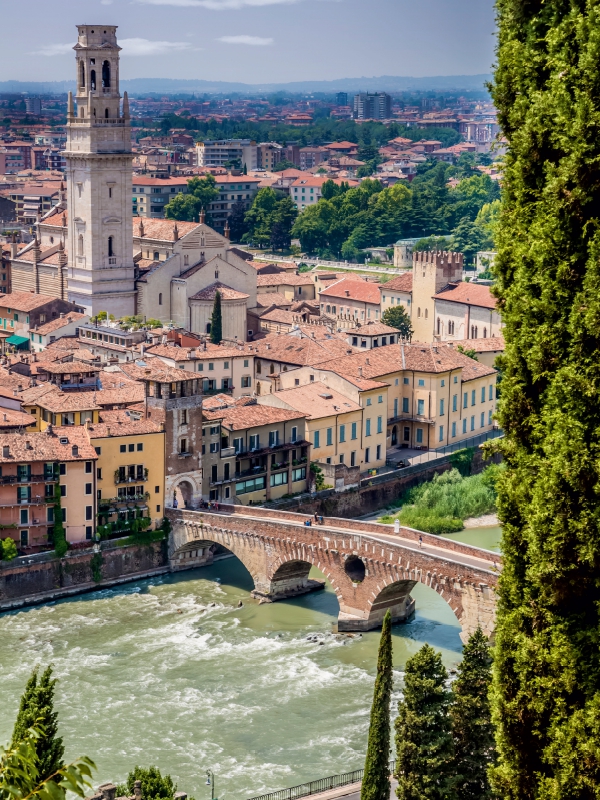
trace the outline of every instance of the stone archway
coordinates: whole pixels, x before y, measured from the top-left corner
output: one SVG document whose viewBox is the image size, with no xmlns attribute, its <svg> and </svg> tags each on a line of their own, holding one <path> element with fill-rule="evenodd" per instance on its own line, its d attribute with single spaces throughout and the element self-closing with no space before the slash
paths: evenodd
<svg viewBox="0 0 600 800">
<path fill-rule="evenodd" d="M 180 510 L 192 510 L 199 507 L 202 497 L 202 480 L 200 472 L 190 472 L 182 474 L 167 477 L 165 492 L 165 507 Z"/>
<path fill-rule="evenodd" d="M 279 600 L 304 594 L 325 588 L 325 582 L 308 578 L 312 565 L 309 561 L 290 559 L 281 562 L 274 571 L 270 579 L 269 593 L 253 591 L 253 596 L 259 597 L 271 600 L 275 599 Z"/>
</svg>

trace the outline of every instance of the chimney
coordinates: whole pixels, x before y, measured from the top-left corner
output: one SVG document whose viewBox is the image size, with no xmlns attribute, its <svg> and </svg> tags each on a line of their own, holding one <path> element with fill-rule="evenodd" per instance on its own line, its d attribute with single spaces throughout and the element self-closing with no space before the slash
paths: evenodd
<svg viewBox="0 0 600 800">
<path fill-rule="evenodd" d="M 54 435 L 53 431 L 53 427 L 51 423 L 49 423 L 46 429 L 46 431 L 47 435 L 52 436 Z"/>
<path fill-rule="evenodd" d="M 110 427 L 107 427 L 106 432 L 107 430 L 107 437 L 110 437 L 111 433 L 111 431 Z"/>
<path fill-rule="evenodd" d="M 358 368 L 358 377 L 362 379 L 363 375 L 363 369 L 360 365 Z"/>
<path fill-rule="evenodd" d="M 60 315 L 59 315 L 61 319 L 63 319 L 65 315 L 64 314 L 63 312 L 60 312 Z"/>
<path fill-rule="evenodd" d="M 365 360 L 365 364 L 368 365 L 370 365 L 370 361 L 368 357 Z"/>
<path fill-rule="evenodd" d="M 25 444 L 25 449 L 28 450 L 32 450 L 33 448 L 30 441 L 27 440 Z"/>
<path fill-rule="evenodd" d="M 7 422 L 8 420 L 7 414 L 5 412 L 4 417 L 4 421 Z"/>
<path fill-rule="evenodd" d="M 228 220 L 226 220 L 225 225 L 224 232 L 224 236 L 228 241 L 230 238 L 230 229 Z"/>
<path fill-rule="evenodd" d="M 15 233 L 13 231 L 12 238 L 10 248 L 10 253 L 11 259 L 13 259 L 17 257 L 18 249 Z"/>
<path fill-rule="evenodd" d="M 200 224 L 204 224 L 205 222 L 205 212 L 204 208 L 202 208 L 200 213 L 199 220 Z"/>
</svg>

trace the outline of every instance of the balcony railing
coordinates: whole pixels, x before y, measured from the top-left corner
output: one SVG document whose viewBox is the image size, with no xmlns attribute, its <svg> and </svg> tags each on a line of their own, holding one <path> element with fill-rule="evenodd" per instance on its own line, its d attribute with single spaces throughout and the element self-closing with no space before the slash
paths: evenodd
<svg viewBox="0 0 600 800">
<path fill-rule="evenodd" d="M 135 476 L 123 476 L 117 473 L 115 474 L 114 479 L 115 485 L 136 483 L 141 482 L 146 482 L 148 479 L 148 469 L 145 467 L 143 475 L 138 474 Z"/>
<path fill-rule="evenodd" d="M 0 485 L 3 485 L 19 483 L 56 482 L 59 478 L 54 474 L 47 476 L 43 474 L 33 474 L 31 475 L 8 475 L 0 477 Z"/>
<path fill-rule="evenodd" d="M 283 442 L 279 442 L 278 444 L 270 446 L 262 446 L 257 449 L 246 449 L 236 450 L 236 455 L 245 457 L 258 456 L 262 454 L 271 453 L 278 450 L 289 449 L 296 447 L 308 446 L 309 442 L 305 440 L 295 440 L 287 443 Z"/>
<path fill-rule="evenodd" d="M 107 506 L 116 505 L 124 503 L 139 502 L 148 501 L 150 498 L 150 494 L 147 492 L 144 493 L 126 496 L 120 496 L 109 498 L 102 498 L 98 501 L 100 507 Z"/>
</svg>

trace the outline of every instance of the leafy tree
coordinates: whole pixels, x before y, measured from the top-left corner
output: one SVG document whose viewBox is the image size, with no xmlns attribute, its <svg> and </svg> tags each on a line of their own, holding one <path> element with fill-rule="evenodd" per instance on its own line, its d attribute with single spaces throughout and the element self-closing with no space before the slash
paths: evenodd
<svg viewBox="0 0 600 800">
<path fill-rule="evenodd" d="M 469 638 L 464 648 L 462 661 L 457 669 L 457 677 L 452 686 L 453 700 L 450 710 L 455 753 L 455 769 L 458 779 L 456 789 L 457 800 L 489 800 L 492 796 L 488 775 L 488 768 L 495 760 L 495 746 L 489 698 L 489 691 L 491 683 L 491 665 L 492 661 L 489 644 L 479 627 Z"/>
<path fill-rule="evenodd" d="M 16 544 L 12 538 L 5 538 L 4 540 L 0 540 L 0 560 L 9 561 L 17 557 L 18 553 Z"/>
<path fill-rule="evenodd" d="M 61 487 L 58 479 L 54 487 L 54 504 L 53 502 L 54 512 L 53 541 L 55 553 L 58 558 L 62 558 L 66 553 L 68 549 L 68 543 L 66 539 L 66 532 L 64 526 L 63 513 L 61 501 Z"/>
<path fill-rule="evenodd" d="M 274 166 L 272 172 L 280 172 L 289 169 L 293 169 L 297 168 L 295 164 L 291 161 L 287 159 L 282 159 L 284 160 L 279 161 L 275 167 Z"/>
<path fill-rule="evenodd" d="M 0 747 L 0 800 L 65 800 L 68 791 L 82 798 L 90 793 L 92 772 L 95 768 L 94 762 L 85 756 L 68 765 L 62 767 L 45 780 L 41 777 L 37 764 L 36 744 L 44 732 L 37 726 L 27 730 L 22 739 L 8 747 Z"/>
<path fill-rule="evenodd" d="M 278 200 L 278 196 L 276 192 L 269 187 L 265 187 L 258 192 L 250 208 L 245 217 L 245 222 L 248 228 L 247 232 L 243 237 L 245 241 L 251 242 L 261 248 L 270 245 L 273 216 Z"/>
<path fill-rule="evenodd" d="M 58 736 L 58 728 L 57 723 L 58 715 L 53 706 L 56 679 L 52 679 L 52 667 L 49 665 L 38 680 L 38 666 L 34 669 L 26 685 L 24 693 L 21 698 L 19 710 L 13 731 L 12 744 L 13 749 L 19 742 L 26 738 L 28 730 L 33 727 L 38 727 L 40 734 L 36 739 L 34 744 L 36 765 L 39 780 L 47 780 L 63 767 L 63 760 L 64 750 L 62 738 Z"/>
<path fill-rule="evenodd" d="M 476 349 L 468 348 L 462 345 L 457 345 L 457 351 L 463 354 L 476 361 L 479 361 Z"/>
<path fill-rule="evenodd" d="M 244 203 L 239 200 L 232 205 L 229 217 L 230 232 L 231 240 L 234 242 L 240 242 L 247 231 L 248 227 L 245 221 L 246 209 Z"/>
<path fill-rule="evenodd" d="M 441 236 L 430 236 L 418 240 L 413 247 L 413 252 L 430 251 L 448 251 L 450 248 L 451 239 L 449 237 Z"/>
<path fill-rule="evenodd" d="M 491 237 L 487 236 L 484 230 L 467 217 L 463 217 L 453 232 L 452 238 L 450 244 L 450 250 L 462 253 L 465 258 L 465 263 L 471 263 L 479 250 L 489 249 L 492 245 Z"/>
<path fill-rule="evenodd" d="M 165 217 L 169 219 L 198 222 L 200 213 L 204 208 L 206 215 L 206 223 L 210 225 L 212 221 L 210 217 L 210 205 L 218 198 L 219 191 L 216 186 L 216 179 L 211 173 L 202 178 L 194 177 L 187 181 L 188 194 L 178 193 L 164 208 Z"/>
<path fill-rule="evenodd" d="M 426 644 L 406 663 L 404 697 L 399 703 L 399 713 L 395 723 L 396 737 L 396 776 L 398 783 L 396 793 L 399 800 L 454 800 L 454 752 L 449 713 L 451 694 L 446 687 L 448 676 L 441 659 L 441 655 Z"/>
<path fill-rule="evenodd" d="M 390 772 L 389 768 L 390 750 L 390 706 L 393 682 L 392 662 L 391 615 L 388 608 L 384 617 L 380 642 L 372 708 L 371 714 L 367 752 L 361 791 L 361 800 L 389 800 L 390 792 Z"/>
<path fill-rule="evenodd" d="M 542 4 L 497 0 L 499 39 L 493 97 L 508 146 L 503 169 L 503 203 L 496 235 L 495 286 L 505 324 L 506 351 L 502 359 L 503 377 L 498 417 L 506 435 L 501 448 L 507 468 L 499 483 L 499 515 L 503 523 L 503 554 L 493 672 L 493 713 L 500 761 L 492 774 L 496 790 L 503 798 L 573 800 L 600 796 L 600 647 L 600 512 L 598 489 L 600 482 L 599 328 L 600 300 L 600 137 L 598 5 L 590 0 L 572 3 L 550 0 Z"/>
<path fill-rule="evenodd" d="M 177 789 L 177 785 L 173 783 L 171 776 L 167 774 L 163 776 L 158 768 L 154 766 L 143 768 L 139 766 L 135 766 L 133 770 L 127 776 L 126 783 L 117 786 L 117 795 L 123 796 L 129 796 L 133 794 L 136 781 L 140 781 L 142 797 L 146 800 L 172 800 Z"/>
<path fill-rule="evenodd" d="M 298 214 L 295 204 L 289 196 L 285 196 L 279 199 L 272 214 L 271 223 L 271 247 L 282 250 L 291 246 L 291 232 L 296 218 Z"/>
<path fill-rule="evenodd" d="M 223 338 L 222 331 L 222 316 L 221 297 L 221 293 L 217 290 L 215 294 L 215 297 L 211 319 L 210 339 L 213 344 L 220 344 Z"/>
<path fill-rule="evenodd" d="M 409 317 L 403 305 L 396 305 L 385 310 L 381 318 L 383 323 L 397 329 L 403 338 L 411 340 L 413 333 L 413 328 Z"/>
</svg>

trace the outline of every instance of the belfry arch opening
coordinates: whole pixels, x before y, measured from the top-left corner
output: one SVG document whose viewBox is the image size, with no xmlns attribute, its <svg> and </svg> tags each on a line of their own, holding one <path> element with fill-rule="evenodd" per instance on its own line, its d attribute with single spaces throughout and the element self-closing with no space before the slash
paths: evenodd
<svg viewBox="0 0 600 800">
<path fill-rule="evenodd" d="M 102 86 L 105 88 L 110 88 L 110 64 L 106 59 L 102 66 Z"/>
</svg>

